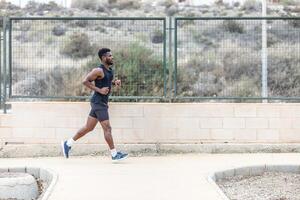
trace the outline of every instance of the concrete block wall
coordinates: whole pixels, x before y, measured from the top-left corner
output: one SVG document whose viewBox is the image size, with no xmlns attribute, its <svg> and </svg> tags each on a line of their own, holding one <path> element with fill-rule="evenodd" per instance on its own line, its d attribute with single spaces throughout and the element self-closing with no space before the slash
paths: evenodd
<svg viewBox="0 0 300 200">
<path fill-rule="evenodd" d="M 260 104 L 244 103 L 111 103 L 109 110 L 114 140 L 118 143 L 212 143 L 221 143 L 225 142 L 236 143 L 295 143 L 300 142 L 300 104 L 274 104 L 264 103 Z M 90 110 L 89 102 L 18 102 L 12 104 L 12 109 L 10 114 L 0 114 L 0 142 L 32 144 L 54 144 L 73 136 L 80 127 L 84 125 Z M 99 124 L 92 132 L 77 142 L 79 143 L 90 144 L 105 144 L 102 130 Z"/>
</svg>

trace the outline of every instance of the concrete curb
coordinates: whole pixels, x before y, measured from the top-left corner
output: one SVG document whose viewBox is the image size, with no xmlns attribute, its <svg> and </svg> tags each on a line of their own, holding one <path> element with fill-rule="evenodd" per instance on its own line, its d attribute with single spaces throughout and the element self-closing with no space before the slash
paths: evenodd
<svg viewBox="0 0 300 200">
<path fill-rule="evenodd" d="M 300 153 L 300 144 L 233 144 L 231 143 L 225 144 L 167 144 L 155 143 L 157 144 L 116 144 L 117 148 L 121 150 L 129 153 L 133 156 L 148 155 L 170 154 L 191 153 L 296 153 Z M 0 149 L 0 157 L 4 158 L 23 157 L 53 157 L 62 156 L 60 144 L 11 144 L 9 145 L 3 145 Z M 101 155 L 108 155 L 108 148 L 106 144 L 75 144 L 71 152 L 71 156 Z"/>
<path fill-rule="evenodd" d="M 296 173 L 300 173 L 300 165 L 271 165 L 265 164 L 267 165 L 261 165 L 249 166 L 234 168 L 228 169 L 221 171 L 217 171 L 207 176 L 207 180 L 220 196 L 223 200 L 230 200 L 216 183 L 218 180 L 226 178 L 240 175 L 245 176 L 254 176 L 261 175 L 265 172 L 283 172 Z"/>
<path fill-rule="evenodd" d="M 8 172 L 0 174 L 1 178 L 0 179 L 0 198 L 3 199 L 24 199 L 29 200 L 38 198 L 39 195 L 38 186 L 36 179 L 30 174 L 21 172 Z"/>
<path fill-rule="evenodd" d="M 41 195 L 40 199 L 37 200 L 48 200 L 48 199 L 50 196 L 52 192 L 53 191 L 56 184 L 58 180 L 58 174 L 53 171 L 49 169 L 43 169 L 46 171 L 50 174 L 51 174 L 51 178 L 52 176 L 50 183 L 47 188 L 45 192 Z"/>
<path fill-rule="evenodd" d="M 39 196 L 37 200 L 46 200 L 48 199 L 56 184 L 58 179 L 58 174 L 53 171 L 49 169 L 40 168 L 34 167 L 14 167 L 12 168 L 8 167 L 6 168 L 0 168 L 0 172 L 18 172 L 27 173 L 35 177 L 36 178 L 38 178 L 47 183 L 47 187 L 44 189 L 43 193 Z"/>
<path fill-rule="evenodd" d="M 216 183 L 215 180 L 215 176 L 214 174 L 210 174 L 207 179 L 209 183 L 219 195 L 222 200 L 230 200 L 220 188 Z"/>
</svg>

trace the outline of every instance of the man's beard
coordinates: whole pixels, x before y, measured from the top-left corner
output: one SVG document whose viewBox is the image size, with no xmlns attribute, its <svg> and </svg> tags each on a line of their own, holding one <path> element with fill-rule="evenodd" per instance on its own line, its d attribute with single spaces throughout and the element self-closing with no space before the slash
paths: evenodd
<svg viewBox="0 0 300 200">
<path fill-rule="evenodd" d="M 113 65 L 113 61 L 107 61 L 106 64 L 109 65 Z"/>
</svg>

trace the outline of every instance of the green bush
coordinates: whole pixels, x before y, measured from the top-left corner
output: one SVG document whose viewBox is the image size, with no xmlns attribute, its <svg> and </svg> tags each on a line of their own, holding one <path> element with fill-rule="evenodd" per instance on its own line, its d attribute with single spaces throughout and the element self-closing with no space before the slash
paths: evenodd
<svg viewBox="0 0 300 200">
<path fill-rule="evenodd" d="M 208 51 L 201 55 L 202 56 L 196 55 L 192 56 L 185 65 L 179 65 L 177 72 L 177 84 L 178 88 L 177 93 L 180 96 L 213 96 L 217 94 L 223 86 L 223 80 L 220 76 L 220 69 L 222 69 L 221 62 L 220 64 L 214 55 L 213 55 L 211 51 Z"/>
<path fill-rule="evenodd" d="M 269 33 L 267 35 L 267 47 L 270 47 L 274 45 L 279 42 L 279 40 L 275 34 Z"/>
<path fill-rule="evenodd" d="M 214 49 L 203 51 L 190 57 L 185 64 L 179 64 L 177 71 L 177 94 L 181 96 L 237 96 L 242 95 L 243 97 L 250 96 L 256 96 L 260 93 L 261 73 L 261 68 L 260 70 L 261 62 L 259 56 L 253 51 L 248 50 L 246 51 L 238 51 L 235 49 L 241 49 L 240 45 L 232 43 L 231 48 L 217 49 L 219 50 Z M 251 86 L 250 89 L 246 87 Z"/>
<path fill-rule="evenodd" d="M 52 31 L 53 35 L 58 36 L 60 36 L 65 35 L 66 31 L 66 28 L 60 25 L 53 27 Z"/>
<path fill-rule="evenodd" d="M 152 50 L 145 47 L 139 44 L 135 43 L 127 47 L 120 48 L 117 50 L 113 51 L 115 62 L 114 70 L 115 72 L 115 77 L 122 80 L 122 88 L 118 91 L 114 91 L 112 95 L 117 96 L 163 96 L 164 82 L 163 64 L 162 59 L 157 57 Z M 48 71 L 40 71 L 39 74 L 33 74 L 31 79 L 30 79 L 24 75 L 16 80 L 15 79 L 14 90 L 17 94 L 37 96 L 87 96 L 91 95 L 91 91 L 82 85 L 82 81 L 89 72 L 100 64 L 99 58 L 95 56 L 88 61 L 88 62 L 77 68 L 67 68 L 62 66 L 58 66 Z"/>
<path fill-rule="evenodd" d="M 114 52 L 114 57 L 116 65 L 115 70 L 116 77 L 120 78 L 123 83 L 122 89 L 117 95 L 124 96 L 163 96 L 163 82 L 164 78 L 163 69 L 163 63 L 162 59 L 156 56 L 152 50 L 145 47 L 140 44 L 136 43 L 132 43 L 129 47 L 119 49 Z"/>
<path fill-rule="evenodd" d="M 242 76 L 238 81 L 231 82 L 227 82 L 226 85 L 218 95 L 221 96 L 243 97 L 259 97 L 261 96 L 260 92 L 261 90 L 260 83 L 256 82 L 256 80 L 251 77 L 246 76 Z"/>
<path fill-rule="evenodd" d="M 212 47 L 216 47 L 216 45 L 212 39 L 211 37 L 207 36 L 200 32 L 200 33 L 196 31 L 198 30 L 192 30 L 192 36 L 194 40 L 197 44 L 204 45 L 208 48 Z"/>
<path fill-rule="evenodd" d="M 296 0 L 281 0 L 281 3 L 284 5 L 288 6 L 293 5 L 297 5 L 298 4 Z"/>
<path fill-rule="evenodd" d="M 229 50 L 225 50 L 222 54 L 222 62 L 224 73 L 226 80 L 238 80 L 243 76 L 250 77 L 254 80 L 259 81 L 261 77 L 261 72 L 260 68 L 261 64 L 261 58 L 256 53 L 249 50 L 247 51 L 239 52 L 233 49 L 227 49 Z"/>
<path fill-rule="evenodd" d="M 172 0 L 165 0 L 161 2 L 160 5 L 165 6 L 167 8 L 171 7 L 172 5 L 176 5 L 176 1 Z"/>
<path fill-rule="evenodd" d="M 75 20 L 75 25 L 79 27 L 84 28 L 88 26 L 89 24 L 87 20 L 77 20 L 76 22 Z"/>
<path fill-rule="evenodd" d="M 160 30 L 156 30 L 152 33 L 151 38 L 151 42 L 155 44 L 163 43 L 164 39 L 164 35 L 162 31 Z"/>
<path fill-rule="evenodd" d="M 299 51 L 295 51 L 295 48 L 299 48 L 299 44 L 294 44 L 296 45 L 291 45 L 289 49 L 285 49 L 285 52 L 278 52 L 277 48 L 283 48 L 284 46 L 278 45 L 276 49 L 269 50 L 268 59 L 269 57 L 268 66 L 268 84 L 270 96 L 277 96 L 292 97 L 299 96 L 300 92 L 300 64 L 299 66 L 300 60 Z"/>
<path fill-rule="evenodd" d="M 142 6 L 141 5 L 138 1 L 130 0 L 109 0 L 109 8 L 116 8 L 120 10 L 127 9 L 138 9 Z"/>
<path fill-rule="evenodd" d="M 60 53 L 73 58 L 83 58 L 93 54 L 94 50 L 93 46 L 91 44 L 87 35 L 88 34 L 82 33 L 75 33 L 71 35 L 65 45 L 62 47 Z"/>
<path fill-rule="evenodd" d="M 223 27 L 225 30 L 226 31 L 233 33 L 244 33 L 244 26 L 240 23 L 236 21 L 230 20 L 225 20 L 223 23 Z"/>
<path fill-rule="evenodd" d="M 261 5 L 260 1 L 254 0 L 247 0 L 243 3 L 242 8 L 242 10 L 253 11 L 261 11 Z"/>
<path fill-rule="evenodd" d="M 98 0 L 72 0 L 71 7 L 74 8 L 85 9 L 96 10 L 99 5 L 100 4 Z"/>
<path fill-rule="evenodd" d="M 17 68 L 13 73 L 13 82 L 14 80 L 13 90 L 16 95 L 40 96 L 63 96 L 64 90 L 64 75 L 62 72 L 62 67 L 58 66 L 56 67 L 50 71 L 35 71 L 30 74 L 30 78 L 29 76 L 28 78 L 27 69 L 21 68 Z"/>
<path fill-rule="evenodd" d="M 289 20 L 288 22 L 292 27 L 296 28 L 300 28 L 300 20 L 299 19 L 297 20 Z"/>
<path fill-rule="evenodd" d="M 113 93 L 113 95 L 118 96 L 163 96 L 163 82 L 164 78 L 163 69 L 163 64 L 162 59 L 156 57 L 153 51 L 137 43 L 134 43 L 129 46 L 121 48 L 116 50 L 112 50 L 114 58 L 115 65 L 114 67 L 115 77 L 122 80 L 122 86 L 120 90 Z M 78 80 L 76 83 L 67 85 L 68 91 L 72 91 L 72 95 L 83 96 L 90 95 L 90 90 L 85 88 L 81 84 L 83 78 L 87 73 L 100 64 L 99 58 L 95 56 L 88 62 L 77 69 L 71 69 L 65 72 L 64 76 L 66 80 Z"/>
</svg>

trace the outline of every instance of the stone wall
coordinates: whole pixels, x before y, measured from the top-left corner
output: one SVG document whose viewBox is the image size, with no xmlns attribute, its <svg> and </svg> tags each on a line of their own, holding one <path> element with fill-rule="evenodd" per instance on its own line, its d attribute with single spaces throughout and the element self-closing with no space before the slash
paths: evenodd
<svg viewBox="0 0 300 200">
<path fill-rule="evenodd" d="M 293 143 L 300 142 L 300 104 L 281 104 L 211 103 L 111 103 L 109 109 L 113 135 L 116 143 L 123 144 L 174 143 L 194 144 L 201 143 Z M 10 114 L 0 114 L 0 139 L 1 143 L 14 144 L 56 144 L 65 139 L 72 137 L 80 127 L 84 125 L 90 109 L 89 103 L 85 102 L 20 102 L 16 103 L 12 103 L 12 109 Z M 102 130 L 99 124 L 93 131 L 77 142 L 79 143 L 88 144 L 105 144 Z"/>
</svg>

